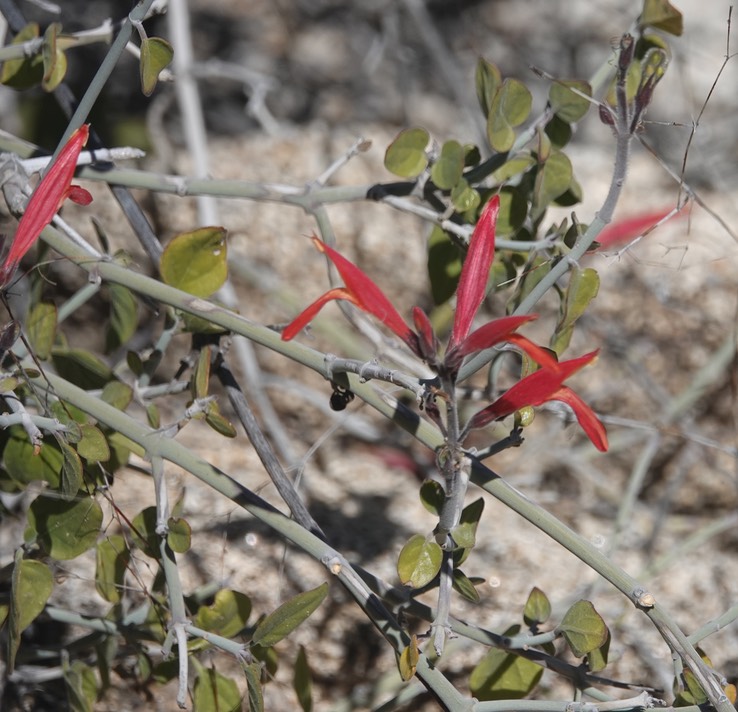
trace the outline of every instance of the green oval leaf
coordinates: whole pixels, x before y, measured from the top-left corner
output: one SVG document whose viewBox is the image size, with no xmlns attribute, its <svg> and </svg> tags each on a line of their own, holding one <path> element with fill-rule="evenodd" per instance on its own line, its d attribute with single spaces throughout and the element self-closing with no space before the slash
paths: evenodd
<svg viewBox="0 0 738 712">
<path fill-rule="evenodd" d="M 543 668 L 528 660 L 502 650 L 492 649 L 487 654 L 473 670 L 469 679 L 469 683 L 472 694 L 481 701 L 521 699 L 526 696 L 536 687 L 543 673 Z"/>
<path fill-rule="evenodd" d="M 451 532 L 452 537 L 458 548 L 473 548 L 475 544 L 476 530 L 484 508 L 484 500 L 479 498 L 463 509 L 460 519 L 460 523 Z"/>
<path fill-rule="evenodd" d="M 456 568 L 453 572 L 453 580 L 452 582 L 453 588 L 465 598 L 474 603 L 479 603 L 481 599 L 473 581 L 463 573 L 460 569 Z"/>
<path fill-rule="evenodd" d="M 107 354 L 127 343 L 135 333 L 138 322 L 138 303 L 133 293 L 127 288 L 121 285 L 111 284 L 109 288 L 110 308 L 110 315 L 106 335 L 105 349 Z"/>
<path fill-rule="evenodd" d="M 445 492 L 442 485 L 437 480 L 425 480 L 422 484 L 420 488 L 419 494 L 421 502 L 426 509 L 432 514 L 439 516 L 445 499 Z"/>
<path fill-rule="evenodd" d="M 61 474 L 64 458 L 55 443 L 49 442 L 43 444 L 37 453 L 26 432 L 21 425 L 10 427 L 8 432 L 9 436 L 3 451 L 3 467 L 12 480 L 22 486 L 36 480 L 46 481 L 52 489 L 58 489 L 61 479 Z"/>
<path fill-rule="evenodd" d="M 309 666 L 304 645 L 300 645 L 298 651 L 294 666 L 293 681 L 293 687 L 296 693 L 301 709 L 305 712 L 312 712 L 313 707 L 312 692 L 312 673 Z"/>
<path fill-rule="evenodd" d="M 159 37 L 145 38 L 141 43 L 140 56 L 140 76 L 142 91 L 145 96 L 150 96 L 153 92 L 156 86 L 160 72 L 171 63 L 173 56 L 173 47 L 165 40 Z"/>
<path fill-rule="evenodd" d="M 26 335 L 36 358 L 43 361 L 48 359 L 56 337 L 57 319 L 57 311 L 54 303 L 39 302 L 30 310 L 26 326 Z"/>
<path fill-rule="evenodd" d="M 121 601 L 126 570 L 130 559 L 130 551 L 123 536 L 119 535 L 112 535 L 97 544 L 96 551 L 96 563 L 95 586 L 99 594 L 106 600 L 112 603 L 117 603 Z"/>
<path fill-rule="evenodd" d="M 443 553 L 440 546 L 434 541 L 429 541 L 421 535 L 414 535 L 404 546 L 398 558 L 397 570 L 401 583 L 416 588 L 424 586 L 432 581 L 438 573 L 442 564 Z"/>
<path fill-rule="evenodd" d="M 508 152 L 512 147 L 515 140 L 514 128 L 518 126 L 526 120 L 530 112 L 532 104 L 532 96 L 526 86 L 517 80 L 508 78 L 504 80 L 493 100 L 487 123 L 487 137 L 491 147 L 498 152 Z"/>
<path fill-rule="evenodd" d="M 77 494 L 82 484 L 83 478 L 83 470 L 81 461 L 77 451 L 68 444 L 60 434 L 55 434 L 56 441 L 64 458 L 62 468 L 60 488 L 62 499 L 67 500 L 73 499 Z"/>
<path fill-rule="evenodd" d="M 451 191 L 451 200 L 456 210 L 461 213 L 469 211 L 476 211 L 481 202 L 481 198 L 479 192 L 470 186 L 468 182 L 462 177 L 456 184 Z"/>
<path fill-rule="evenodd" d="M 112 370 L 100 359 L 84 349 L 70 348 L 53 348 L 52 353 L 52 361 L 59 375 L 84 390 L 99 389 L 114 378 Z"/>
<path fill-rule="evenodd" d="M 36 539 L 49 555 L 58 560 L 71 560 L 94 546 L 103 523 L 103 513 L 99 504 L 91 498 L 83 498 L 72 501 L 53 499 L 41 495 L 34 500 L 28 511 L 28 527 L 25 534 L 26 540 L 34 534 Z"/>
<path fill-rule="evenodd" d="M 208 631 L 226 637 L 232 637 L 241 632 L 246 625 L 252 609 L 252 605 L 249 597 L 242 593 L 227 589 L 221 589 L 215 595 L 213 603 L 207 606 L 201 606 L 198 610 L 194 620 L 195 625 Z"/>
<path fill-rule="evenodd" d="M 573 123 L 582 119 L 589 110 L 590 102 L 581 94 L 591 97 L 592 93 L 591 86 L 587 82 L 580 80 L 566 80 L 553 83 L 549 91 L 549 101 L 554 112 L 563 122 Z M 580 93 L 575 93 L 572 89 L 576 89 Z"/>
<path fill-rule="evenodd" d="M 611 638 L 608 629 L 607 638 L 603 645 L 587 654 L 587 665 L 590 672 L 595 673 L 603 670 L 607 665 Z"/>
<path fill-rule="evenodd" d="M 536 180 L 534 200 L 536 215 L 542 214 L 549 204 L 565 192 L 572 183 L 573 175 L 572 165 L 568 157 L 562 152 L 553 150 L 538 173 Z"/>
<path fill-rule="evenodd" d="M 27 89 L 39 84 L 43 78 L 44 72 L 43 58 L 40 52 L 31 56 L 18 59 L 10 59 L 2 63 L 2 70 L 0 74 L 0 83 L 21 90 Z M 29 23 L 13 38 L 12 45 L 20 44 L 39 37 L 40 33 L 39 25 L 35 23 Z"/>
<path fill-rule="evenodd" d="M 226 417 L 221 414 L 217 402 L 213 401 L 209 404 L 205 414 L 205 420 L 208 425 L 219 434 L 230 438 L 234 438 L 238 435 L 234 426 Z"/>
<path fill-rule="evenodd" d="M 243 667 L 248 689 L 247 696 L 248 712 L 264 712 L 264 705 L 261 681 L 261 666 L 257 661 Z"/>
<path fill-rule="evenodd" d="M 91 463 L 100 462 L 107 462 L 110 458 L 110 449 L 107 441 L 104 435 L 97 427 L 92 424 L 84 424 L 80 426 L 82 434 L 81 438 L 77 444 L 77 452 L 79 456 Z"/>
<path fill-rule="evenodd" d="M 576 657 L 581 657 L 605 644 L 609 632 L 605 623 L 590 601 L 580 600 L 571 607 L 564 616 L 556 631 L 563 636 Z"/>
<path fill-rule="evenodd" d="M 69 712 L 94 712 L 94 704 L 99 693 L 96 675 L 94 670 L 80 660 L 75 660 L 71 665 L 63 663 L 63 674 L 66 691 Z"/>
<path fill-rule="evenodd" d="M 647 25 L 664 31 L 676 36 L 680 36 L 683 32 L 683 20 L 682 13 L 678 10 L 667 0 L 645 0 L 643 12 L 640 19 L 640 23 L 643 27 Z"/>
<path fill-rule="evenodd" d="M 199 297 L 208 297 L 220 288 L 227 278 L 227 250 L 226 239 L 227 231 L 221 227 L 205 227 L 194 231 L 179 234 L 172 239 L 165 249 L 160 262 L 160 271 L 163 281 L 169 285 Z"/>
<path fill-rule="evenodd" d="M 133 389 L 128 385 L 120 381 L 114 380 L 106 384 L 102 390 L 101 399 L 106 403 L 124 412 L 131 402 L 133 398 Z"/>
<path fill-rule="evenodd" d="M 576 321 L 582 316 L 593 299 L 597 296 L 600 282 L 597 271 L 591 268 L 582 268 L 575 266 L 571 271 L 566 294 L 561 306 L 561 314 L 550 343 L 551 347 L 559 356 L 563 354 L 569 344 Z"/>
<path fill-rule="evenodd" d="M 42 82 L 42 87 L 45 91 L 50 92 L 57 88 L 59 84 L 63 81 L 67 68 L 67 60 L 65 54 L 58 45 L 57 38 L 62 26 L 58 23 L 51 23 L 45 32 L 42 50 L 42 56 L 44 71 Z"/>
<path fill-rule="evenodd" d="M 459 249 L 454 245 L 445 231 L 438 226 L 434 226 L 429 237 L 427 266 L 433 300 L 436 305 L 443 304 L 451 298 L 457 289 L 462 265 Z"/>
<path fill-rule="evenodd" d="M 387 148 L 384 160 L 385 167 L 394 174 L 406 178 L 414 178 L 421 174 L 428 164 L 428 160 L 425 150 L 430 139 L 429 133 L 424 128 L 410 128 L 402 131 Z"/>
<path fill-rule="evenodd" d="M 484 116 L 487 118 L 491 110 L 494 98 L 502 82 L 500 70 L 492 63 L 482 58 L 480 58 L 477 64 L 475 75 L 475 82 L 477 97 Z"/>
<path fill-rule="evenodd" d="M 191 527 L 185 519 L 180 517 L 169 517 L 167 524 L 167 543 L 174 553 L 184 553 L 188 551 L 191 545 Z"/>
<path fill-rule="evenodd" d="M 156 530 L 157 524 L 157 514 L 155 506 L 150 506 L 145 508 L 134 517 L 131 523 L 131 534 L 134 544 L 147 555 L 153 558 L 160 558 L 160 544 L 161 538 Z"/>
<path fill-rule="evenodd" d="M 525 623 L 529 626 L 536 626 L 547 621 L 551 614 L 551 604 L 545 593 L 537 587 L 533 587 L 526 602 L 523 615 Z"/>
<path fill-rule="evenodd" d="M 398 662 L 399 671 L 402 679 L 405 682 L 409 681 L 415 675 L 418 662 L 420 658 L 420 654 L 418 646 L 417 637 L 413 634 L 410 644 L 404 648 L 400 654 Z"/>
<path fill-rule="evenodd" d="M 236 682 L 232 679 L 222 675 L 212 668 L 201 667 L 195 680 L 193 698 L 193 708 L 195 712 L 236 712 L 241 710 L 241 696 Z"/>
<path fill-rule="evenodd" d="M 455 187 L 461 178 L 464 168 L 465 154 L 463 146 L 458 142 L 454 140 L 450 140 L 443 144 L 439 158 L 433 165 L 431 169 L 431 177 L 436 186 L 442 190 L 450 190 Z"/>
<path fill-rule="evenodd" d="M 25 630 L 37 617 L 43 610 L 53 590 L 53 574 L 47 565 L 40 561 L 34 560 L 25 560 L 16 556 L 16 561 L 13 569 L 11 593 L 11 616 L 16 615 L 19 633 Z"/>
<path fill-rule="evenodd" d="M 265 647 L 271 647 L 288 635 L 311 615 L 318 607 L 328 593 L 328 584 L 324 583 L 314 589 L 296 595 L 263 619 L 256 628 L 252 637 L 252 643 Z"/>
</svg>

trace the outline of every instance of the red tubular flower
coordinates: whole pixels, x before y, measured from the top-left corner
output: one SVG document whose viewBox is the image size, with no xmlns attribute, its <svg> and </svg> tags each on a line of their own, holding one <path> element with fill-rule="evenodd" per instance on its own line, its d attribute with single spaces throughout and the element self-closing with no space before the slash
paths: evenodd
<svg viewBox="0 0 738 712">
<path fill-rule="evenodd" d="M 21 219 L 8 253 L 0 267 L 0 288 L 7 286 L 19 262 L 36 241 L 43 230 L 52 220 L 66 198 L 86 206 L 92 201 L 92 197 L 88 191 L 78 186 L 71 184 L 79 155 L 89 136 L 89 125 L 83 125 L 73 133 L 32 194 Z"/>
<path fill-rule="evenodd" d="M 530 406 L 537 406 L 549 401 L 555 400 L 565 402 L 571 407 L 584 431 L 599 450 L 606 451 L 608 446 L 606 433 L 604 427 L 592 410 L 568 387 L 563 386 L 564 381 L 598 356 L 598 350 L 577 358 L 565 361 L 552 366 L 545 366 L 524 378 L 514 385 L 492 404 L 477 412 L 470 420 L 466 427 L 472 429 L 483 427 L 491 422 L 501 419 L 523 408 Z"/>
<path fill-rule="evenodd" d="M 282 331 L 282 340 L 291 340 L 313 319 L 324 305 L 330 301 L 342 299 L 350 302 L 364 311 L 373 315 L 404 341 L 413 352 L 420 355 L 417 336 L 405 322 L 388 299 L 379 288 L 366 274 L 336 251 L 313 235 L 312 240 L 317 249 L 326 254 L 333 263 L 344 281 L 344 287 L 329 290 L 310 305 Z"/>
<path fill-rule="evenodd" d="M 450 352 L 467 337 L 475 316 L 484 298 L 490 269 L 494 256 L 496 223 L 499 210 L 499 196 L 495 195 L 485 206 L 471 236 L 467 255 L 463 265 L 457 290 L 457 303 L 452 333 L 448 348 Z"/>
</svg>

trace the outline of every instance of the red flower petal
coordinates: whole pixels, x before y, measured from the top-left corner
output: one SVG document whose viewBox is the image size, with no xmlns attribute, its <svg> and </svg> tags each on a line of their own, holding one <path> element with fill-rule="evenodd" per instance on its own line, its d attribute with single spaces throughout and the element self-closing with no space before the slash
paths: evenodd
<svg viewBox="0 0 738 712">
<path fill-rule="evenodd" d="M 490 269 L 494 256 L 496 222 L 499 211 L 499 196 L 494 196 L 484 207 L 470 240 L 468 252 L 462 268 L 457 294 L 457 304 L 453 328 L 449 348 L 453 348 L 467 337 L 474 318 L 484 298 Z"/>
<path fill-rule="evenodd" d="M 294 320 L 283 329 L 281 336 L 282 340 L 288 341 L 295 337 L 310 321 L 312 321 L 325 304 L 334 300 L 345 300 L 360 306 L 350 292 L 344 288 L 335 288 L 327 292 L 321 296 L 300 313 Z"/>
<path fill-rule="evenodd" d="M 489 423 L 503 418 L 525 407 L 532 406 L 537 406 L 551 399 L 554 394 L 561 389 L 563 382 L 576 372 L 596 358 L 598 350 L 580 357 L 559 363 L 554 368 L 544 367 L 527 376 L 514 385 L 493 403 L 475 414 L 470 420 L 466 428 L 473 429 L 483 427 Z"/>
<path fill-rule="evenodd" d="M 415 350 L 417 346 L 417 338 L 414 332 L 410 329 L 389 300 L 375 283 L 361 270 L 335 250 L 314 236 L 313 241 L 318 250 L 325 253 L 336 267 L 343 280 L 347 290 L 354 296 L 356 305 L 365 311 L 373 315 Z"/>
<path fill-rule="evenodd" d="M 79 155 L 88 138 L 89 126 L 84 124 L 74 132 L 60 152 L 57 158 L 44 175 L 31 196 L 19 224 L 8 254 L 0 268 L 0 287 L 7 285 L 17 265 L 38 238 L 42 231 L 51 221 L 65 199 L 72 196 L 79 197 L 82 190 L 89 198 L 86 203 L 91 202 L 91 197 L 87 191 L 77 187 L 72 188 L 71 184 Z"/>
<path fill-rule="evenodd" d="M 564 386 L 549 399 L 563 402 L 570 406 L 580 425 L 596 448 L 602 452 L 608 451 L 608 443 L 607 434 L 604 426 L 590 407 L 572 390 L 568 387 Z"/>
<path fill-rule="evenodd" d="M 662 220 L 674 212 L 672 217 L 683 216 L 687 214 L 683 209 L 676 213 L 671 209 L 647 213 L 619 220 L 606 226 L 597 237 L 598 249 L 605 249 L 629 242 L 642 235 L 654 227 Z"/>
<path fill-rule="evenodd" d="M 427 361 L 431 360 L 435 361 L 438 349 L 438 340 L 436 336 L 427 314 L 417 306 L 413 308 L 413 316 L 414 322 L 417 332 L 417 336 L 420 353 L 420 357 Z"/>
<path fill-rule="evenodd" d="M 527 315 L 525 316 L 509 316 L 496 319 L 485 324 L 474 331 L 455 347 L 449 349 L 449 355 L 464 357 L 508 340 L 508 338 L 514 331 L 525 323 L 537 319 L 537 315 Z"/>
</svg>

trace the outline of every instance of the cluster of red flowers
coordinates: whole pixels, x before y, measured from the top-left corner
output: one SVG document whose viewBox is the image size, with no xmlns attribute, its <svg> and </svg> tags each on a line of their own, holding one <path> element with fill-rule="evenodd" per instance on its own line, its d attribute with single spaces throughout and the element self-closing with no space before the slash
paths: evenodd
<svg viewBox="0 0 738 712">
<path fill-rule="evenodd" d="M 333 300 L 346 300 L 378 319 L 395 334 L 436 372 L 450 375 L 453 382 L 465 357 L 505 342 L 513 344 L 523 351 L 541 367 L 521 380 L 495 401 L 472 416 L 465 429 L 479 428 L 528 406 L 538 406 L 548 401 L 561 401 L 570 406 L 582 428 L 595 446 L 603 452 L 608 446 L 605 428 L 590 407 L 563 382 L 597 357 L 598 350 L 577 358 L 558 362 L 553 354 L 516 332 L 518 328 L 537 316 L 509 316 L 491 321 L 471 332 L 472 324 L 484 298 L 490 269 L 494 256 L 496 222 L 499 209 L 499 200 L 496 196 L 486 204 L 472 235 L 457 290 L 457 304 L 451 336 L 443 358 L 438 358 L 438 340 L 426 314 L 418 307 L 413 308 L 413 318 L 416 331 L 410 328 L 378 286 L 362 271 L 336 251 L 314 236 L 313 241 L 317 249 L 326 254 L 336 267 L 344 282 L 344 287 L 329 290 L 298 315 L 281 333 L 284 340 L 291 340 L 312 320 L 326 303 Z"/>
</svg>

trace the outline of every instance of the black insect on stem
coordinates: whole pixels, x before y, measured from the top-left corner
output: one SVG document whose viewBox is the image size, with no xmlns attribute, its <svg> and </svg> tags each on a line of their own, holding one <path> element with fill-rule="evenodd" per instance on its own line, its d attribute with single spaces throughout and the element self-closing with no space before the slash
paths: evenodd
<svg viewBox="0 0 738 712">
<path fill-rule="evenodd" d="M 333 391 L 330 397 L 329 403 L 332 410 L 337 411 L 343 411 L 354 399 L 355 395 L 351 390 L 340 385 L 331 380 L 331 384 Z"/>
</svg>

